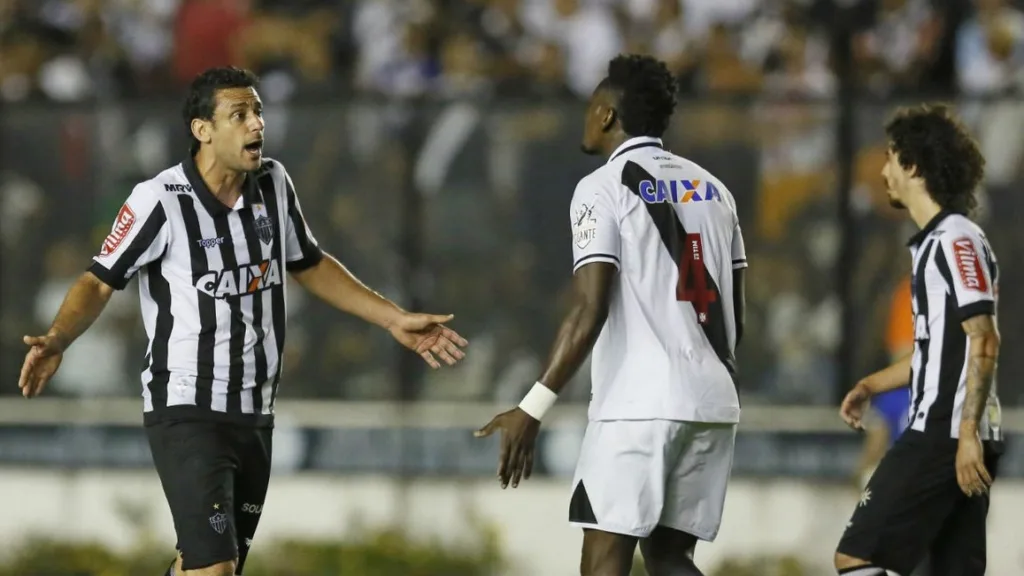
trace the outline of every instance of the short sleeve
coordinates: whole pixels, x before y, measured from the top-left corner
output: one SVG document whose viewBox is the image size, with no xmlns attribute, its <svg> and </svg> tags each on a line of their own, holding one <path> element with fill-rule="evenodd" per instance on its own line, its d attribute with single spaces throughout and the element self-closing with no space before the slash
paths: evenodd
<svg viewBox="0 0 1024 576">
<path fill-rule="evenodd" d="M 285 245 L 286 269 L 290 272 L 301 271 L 313 267 L 321 261 L 323 253 L 311 231 L 306 221 L 292 181 L 289 175 L 285 171 L 284 178 L 286 190 L 287 212 L 285 231 Z"/>
<path fill-rule="evenodd" d="M 993 281 L 992 275 L 994 266 L 992 252 L 981 234 L 967 230 L 954 230 L 943 233 L 939 238 L 939 244 L 935 259 L 936 265 L 948 284 L 950 293 L 954 296 L 959 317 L 962 322 L 977 315 L 994 314 L 995 304 Z"/>
<path fill-rule="evenodd" d="M 744 268 L 748 266 L 745 250 L 745 246 L 741 228 L 737 219 L 734 227 L 733 234 L 731 251 L 732 257 L 732 266 L 734 270 Z"/>
<path fill-rule="evenodd" d="M 614 264 L 616 268 L 620 268 L 620 237 L 618 217 L 608 195 L 591 181 L 584 179 L 577 187 L 572 200 L 570 210 L 570 222 L 573 246 L 573 273 L 586 264 L 597 262 L 604 262 Z"/>
<path fill-rule="evenodd" d="M 158 192 L 138 184 L 117 213 L 110 231 L 88 270 L 105 283 L 117 290 L 123 289 L 139 269 L 161 258 L 170 242 L 170 229 L 164 207 Z"/>
</svg>

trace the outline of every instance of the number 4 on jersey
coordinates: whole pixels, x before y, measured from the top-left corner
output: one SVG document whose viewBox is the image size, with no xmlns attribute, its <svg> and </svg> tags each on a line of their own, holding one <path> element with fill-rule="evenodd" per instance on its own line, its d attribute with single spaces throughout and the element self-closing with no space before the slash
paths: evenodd
<svg viewBox="0 0 1024 576">
<path fill-rule="evenodd" d="M 709 305 L 717 300 L 717 294 L 714 289 L 708 287 L 705 273 L 703 249 L 701 235 L 697 233 L 692 233 L 685 236 L 678 265 L 679 279 L 676 290 L 676 301 L 691 302 L 697 314 L 698 322 L 703 325 L 709 321 Z"/>
</svg>

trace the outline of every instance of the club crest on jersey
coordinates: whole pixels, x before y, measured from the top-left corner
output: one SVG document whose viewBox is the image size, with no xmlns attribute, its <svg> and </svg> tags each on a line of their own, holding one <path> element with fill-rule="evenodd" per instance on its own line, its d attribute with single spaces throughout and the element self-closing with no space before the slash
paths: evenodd
<svg viewBox="0 0 1024 576">
<path fill-rule="evenodd" d="M 578 208 L 574 210 L 572 221 L 572 231 L 573 241 L 579 249 L 584 249 L 592 242 L 596 235 L 597 221 L 593 213 L 594 205 L 584 203 Z"/>
<path fill-rule="evenodd" d="M 227 270 L 213 271 L 200 275 L 195 282 L 195 286 L 199 291 L 215 298 L 222 299 L 234 298 L 257 293 L 282 284 L 282 277 L 280 265 L 278 259 L 272 259 Z"/>
<path fill-rule="evenodd" d="M 702 183 L 705 190 L 701 191 L 702 180 L 642 180 L 639 186 L 639 192 L 642 199 L 648 203 L 678 203 L 683 204 L 693 202 L 698 202 L 715 200 L 721 202 L 721 194 L 711 182 Z"/>
<path fill-rule="evenodd" d="M 273 226 L 273 222 L 271 218 L 268 214 L 265 205 L 261 203 L 253 204 L 254 225 L 257 235 L 264 244 L 271 245 L 274 233 Z"/>
</svg>

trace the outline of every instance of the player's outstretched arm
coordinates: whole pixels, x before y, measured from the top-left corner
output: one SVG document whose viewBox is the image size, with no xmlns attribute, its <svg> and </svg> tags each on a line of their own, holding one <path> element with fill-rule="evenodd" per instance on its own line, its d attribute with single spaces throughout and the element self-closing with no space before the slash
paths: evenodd
<svg viewBox="0 0 1024 576">
<path fill-rule="evenodd" d="M 503 489 L 511 483 L 514 489 L 521 479 L 528 479 L 532 472 L 535 442 L 544 413 L 553 405 L 559 393 L 578 369 L 590 352 L 603 326 L 608 313 L 612 281 L 617 269 L 615 265 L 607 262 L 593 262 L 578 268 L 573 277 L 571 303 L 557 336 L 543 374 L 518 407 L 498 415 L 476 433 L 475 437 L 487 437 L 497 431 L 502 432 L 497 475 Z"/>
<path fill-rule="evenodd" d="M 30 348 L 26 356 L 19 379 L 19 387 L 24 397 L 30 398 L 39 394 L 59 367 L 63 353 L 74 341 L 90 327 L 99 316 L 109 301 L 114 290 L 90 272 L 85 272 L 69 290 L 48 332 L 42 336 L 24 336 L 23 340 Z"/>
<path fill-rule="evenodd" d="M 863 429 L 863 419 L 868 402 L 872 396 L 902 387 L 908 386 L 910 382 L 912 355 L 908 354 L 890 366 L 866 377 L 857 383 L 843 399 L 840 409 L 840 416 L 852 429 Z"/>
<path fill-rule="evenodd" d="M 912 354 L 907 355 L 886 368 L 872 374 L 863 379 L 858 385 L 862 384 L 867 387 L 871 395 L 875 395 L 910 385 Z"/>
<path fill-rule="evenodd" d="M 439 357 L 449 365 L 453 365 L 465 356 L 461 348 L 469 343 L 452 329 L 442 326 L 454 316 L 412 313 L 408 312 L 361 282 L 344 266 L 332 256 L 324 254 L 317 264 L 304 270 L 293 272 L 292 276 L 308 291 L 335 308 L 388 330 L 402 345 L 416 352 L 434 369 L 441 366 L 434 356 Z"/>
</svg>

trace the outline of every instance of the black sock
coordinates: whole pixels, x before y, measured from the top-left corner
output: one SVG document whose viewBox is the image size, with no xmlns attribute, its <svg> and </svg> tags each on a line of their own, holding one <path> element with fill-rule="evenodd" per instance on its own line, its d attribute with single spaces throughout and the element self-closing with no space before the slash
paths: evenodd
<svg viewBox="0 0 1024 576">
<path fill-rule="evenodd" d="M 839 571 L 839 576 L 886 576 L 887 574 L 886 570 L 881 568 L 870 565 L 864 565 L 856 567 L 843 569 Z"/>
</svg>

